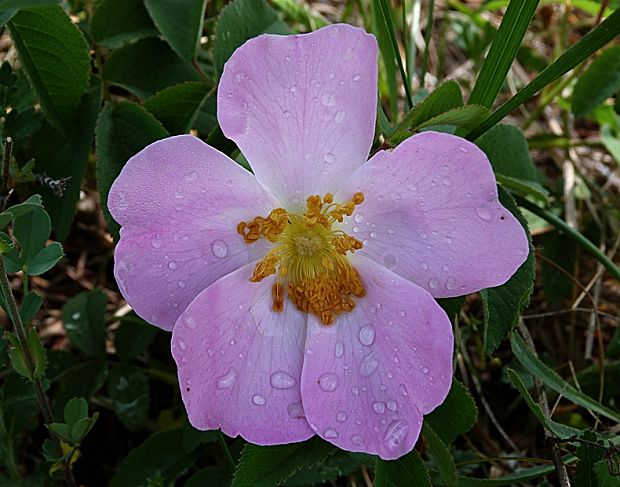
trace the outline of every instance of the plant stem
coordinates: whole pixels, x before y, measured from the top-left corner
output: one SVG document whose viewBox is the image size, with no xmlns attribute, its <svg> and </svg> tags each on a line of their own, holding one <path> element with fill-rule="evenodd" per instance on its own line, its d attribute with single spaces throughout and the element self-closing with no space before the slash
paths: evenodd
<svg viewBox="0 0 620 487">
<path fill-rule="evenodd" d="M 224 453 L 225 457 L 231 472 L 235 472 L 235 463 L 228 447 L 225 440 L 224 436 L 220 430 L 217 431 L 218 441 Z"/>
<path fill-rule="evenodd" d="M 613 276 L 620 282 L 620 268 L 604 253 L 593 243 L 579 232 L 568 225 L 565 221 L 521 196 L 514 195 L 518 205 L 533 213 L 550 223 L 569 237 L 577 242 L 585 250 L 596 258 L 609 272 Z"/>
</svg>

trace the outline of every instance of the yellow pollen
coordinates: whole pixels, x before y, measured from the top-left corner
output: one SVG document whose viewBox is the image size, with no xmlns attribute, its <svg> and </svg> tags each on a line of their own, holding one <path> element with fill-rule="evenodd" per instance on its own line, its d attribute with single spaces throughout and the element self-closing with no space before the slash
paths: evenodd
<svg viewBox="0 0 620 487">
<path fill-rule="evenodd" d="M 288 213 L 282 208 L 273 209 L 266 218 L 258 216 L 249 222 L 242 221 L 237 226 L 237 231 L 248 245 L 263 237 L 275 244 L 262 260 L 258 262 L 249 281 L 258 282 L 273 274 L 275 282 L 272 287 L 273 310 L 278 312 L 284 310 L 284 291 L 300 311 L 315 314 L 326 326 L 334 323 L 336 315 L 353 310 L 355 306 L 354 298 L 362 298 L 365 294 L 364 285 L 358 273 L 349 263 L 346 254 L 363 248 L 361 241 L 334 227 L 334 224 L 353 214 L 355 207 L 364 201 L 364 195 L 359 191 L 347 202 L 339 204 L 333 202 L 333 194 L 327 193 L 322 199 L 318 194 L 307 197 L 306 211 L 303 215 Z"/>
</svg>

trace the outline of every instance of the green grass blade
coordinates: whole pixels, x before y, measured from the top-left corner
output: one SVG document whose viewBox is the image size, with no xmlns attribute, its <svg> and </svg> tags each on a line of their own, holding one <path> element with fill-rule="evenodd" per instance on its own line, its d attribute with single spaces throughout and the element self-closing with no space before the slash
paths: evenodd
<svg viewBox="0 0 620 487">
<path fill-rule="evenodd" d="M 540 0 L 512 0 L 509 4 L 500 26 L 479 74 L 469 100 L 469 104 L 478 104 L 490 108 L 494 102 L 501 89 L 508 72 L 516 55 Z"/>
<path fill-rule="evenodd" d="M 389 5 L 388 5 L 387 0 L 379 0 L 380 7 L 384 22 L 387 28 L 387 31 L 401 76 L 405 91 L 408 107 L 409 108 L 413 107 L 413 102 L 410 87 L 407 81 L 407 77 L 398 46 L 396 38 L 395 29 Z"/>
<path fill-rule="evenodd" d="M 380 0 L 372 0 L 371 6 L 372 18 L 372 29 L 377 38 L 379 49 L 383 63 L 384 69 L 380 69 L 380 85 L 383 72 L 385 75 L 385 80 L 389 93 L 390 114 L 393 121 L 398 120 L 398 89 L 396 71 L 396 60 L 394 56 L 394 52 L 391 47 L 387 26 L 383 20 L 383 16 L 381 12 Z"/>
<path fill-rule="evenodd" d="M 616 9 L 608 18 L 592 30 L 577 43 L 570 48 L 554 62 L 542 71 L 536 78 L 500 107 L 484 121 L 469 133 L 466 138 L 470 140 L 474 140 L 491 128 L 515 109 L 528 100 L 540 90 L 559 78 L 579 64 L 620 34 L 620 9 Z"/>
<path fill-rule="evenodd" d="M 429 0 L 428 5 L 428 13 L 427 22 L 424 35 L 424 40 L 425 44 L 422 64 L 420 78 L 420 85 L 424 87 L 426 72 L 427 74 L 429 55 L 429 48 L 431 37 L 433 23 L 434 11 L 434 0 Z"/>
</svg>

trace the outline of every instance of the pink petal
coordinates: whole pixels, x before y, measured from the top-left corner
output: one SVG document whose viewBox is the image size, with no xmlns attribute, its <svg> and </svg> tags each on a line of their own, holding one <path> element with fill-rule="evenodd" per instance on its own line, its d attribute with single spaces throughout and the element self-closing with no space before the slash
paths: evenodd
<svg viewBox="0 0 620 487">
<path fill-rule="evenodd" d="M 271 279 L 266 279 L 260 283 L 249 283 L 254 265 L 250 264 L 222 278 L 199 295 L 181 316 L 173 331 L 172 352 L 177 364 L 182 395 L 190 421 L 194 427 L 204 430 L 221 428 L 223 432 L 232 437 L 240 435 L 248 441 L 261 445 L 291 443 L 305 440 L 313 435 L 305 419 L 300 396 L 300 382 L 307 315 L 300 313 L 287 301 L 283 312 L 272 312 Z"/>
<path fill-rule="evenodd" d="M 435 297 L 453 297 L 500 285 L 507 281 L 525 260 L 529 250 L 525 231 L 513 215 L 500 204 L 494 175 L 486 155 L 473 144 L 459 137 L 435 132 L 424 132 L 408 139 L 391 152 L 380 151 L 370 161 L 355 172 L 336 197 L 336 201 L 347 200 L 355 191 L 362 191 L 366 197 L 364 202 L 344 225 L 345 231 L 364 241 L 364 248 L 359 252 L 426 289 Z"/>
<path fill-rule="evenodd" d="M 324 326 L 312 315 L 309 320 L 306 352 L 302 374 L 302 397 L 307 419 L 313 429 L 322 437 L 343 449 L 376 454 L 385 459 L 398 458 L 412 449 L 419 435 L 423 415 L 431 411 L 445 399 L 451 384 L 453 339 L 450 322 L 443 311 L 426 291 L 368 259 L 355 258 L 355 265 L 365 283 L 367 295 L 358 301 L 353 312 L 338 315 L 333 326 Z"/>
<path fill-rule="evenodd" d="M 148 146 L 129 160 L 110 190 L 108 204 L 113 217 L 122 225 L 120 241 L 115 250 L 115 276 L 123 296 L 139 315 L 149 322 L 170 331 L 179 315 L 200 292 L 222 276 L 264 255 L 266 245 L 262 242 L 248 246 L 236 231 L 237 222 L 268 214 L 273 205 L 253 176 L 224 155 L 192 136 L 183 135 L 158 141 Z"/>
<path fill-rule="evenodd" d="M 377 47 L 375 38 L 358 28 L 343 24 L 329 26 L 309 34 L 290 36 L 262 35 L 247 42 L 234 53 L 225 66 L 218 89 L 218 119 L 225 135 L 235 141 L 248 160 L 261 184 L 278 196 L 280 202 L 289 210 L 304 202 L 307 196 L 336 190 L 351 172 L 366 160 L 373 138 L 377 105 Z"/>
</svg>

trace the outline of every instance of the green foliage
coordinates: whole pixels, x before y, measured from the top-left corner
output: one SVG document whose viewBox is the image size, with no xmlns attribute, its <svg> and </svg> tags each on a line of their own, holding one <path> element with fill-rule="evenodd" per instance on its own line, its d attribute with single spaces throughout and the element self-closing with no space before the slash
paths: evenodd
<svg viewBox="0 0 620 487">
<path fill-rule="evenodd" d="M 456 466 L 450 452 L 447 447 L 438 435 L 433 430 L 429 425 L 428 422 L 424 422 L 422 430 L 422 433 L 428 444 L 429 452 L 429 456 L 436 467 L 444 483 L 448 486 L 455 486 L 457 482 L 456 470 Z"/>
<path fill-rule="evenodd" d="M 116 351 L 120 359 L 127 362 L 137 357 L 140 353 L 144 352 L 155 337 L 158 330 L 144 321 L 134 316 L 128 316 L 123 319 L 120 327 L 115 334 L 115 342 Z"/>
<path fill-rule="evenodd" d="M 90 431 L 99 417 L 97 412 L 92 417 L 88 417 L 88 406 L 86 400 L 82 398 L 72 398 L 66 405 L 64 411 L 64 423 L 51 423 L 48 427 L 50 430 L 68 444 L 78 446 Z"/>
<path fill-rule="evenodd" d="M 573 113 L 577 116 L 582 116 L 587 114 L 600 104 L 620 90 L 620 46 L 613 46 L 602 52 L 592 63 L 579 78 L 574 88 L 572 103 L 572 107 Z"/>
<path fill-rule="evenodd" d="M 248 443 L 244 448 L 232 483 L 232 487 L 275 487 L 282 483 L 302 468 L 314 465 L 322 461 L 335 452 L 334 446 L 315 436 L 306 442 L 264 447 L 259 447 Z"/>
<path fill-rule="evenodd" d="M 105 354 L 105 322 L 104 317 L 107 299 L 105 295 L 100 290 L 95 290 L 79 294 L 66 302 L 63 308 L 63 319 L 66 331 L 74 345 L 87 354 L 94 357 L 103 357 Z"/>
<path fill-rule="evenodd" d="M 149 399 L 149 386 L 148 379 L 144 373 L 139 369 L 135 367 L 123 365 L 112 367 L 108 376 L 107 386 L 112 404 L 120 420 L 130 429 L 136 429 L 142 426 L 148 413 Z"/>
<path fill-rule="evenodd" d="M 88 83 L 89 58 L 87 45 L 82 35 L 61 7 L 57 6 L 22 10 L 9 21 L 10 32 L 31 85 L 39 100 L 49 122 L 59 131 L 64 132 L 76 115 L 75 111 Z"/>
<path fill-rule="evenodd" d="M 413 451 L 397 460 L 391 461 L 378 460 L 375 476 L 375 487 L 406 487 L 414 485 L 417 487 L 431 487 L 430 477 L 422 460 L 417 452 Z"/>
<path fill-rule="evenodd" d="M 454 379 L 448 395 L 443 403 L 432 412 L 424 417 L 424 420 L 443 443 L 448 444 L 452 443 L 459 434 L 463 434 L 470 430 L 477 420 L 478 413 L 476 405 L 473 399 L 463 384 Z"/>
<path fill-rule="evenodd" d="M 91 22 L 91 34 L 98 44 L 111 48 L 117 48 L 127 43 L 134 42 L 145 37 L 150 37 L 157 34 L 157 30 L 144 5 L 143 0 L 103 0 L 96 9 Z"/>
</svg>

